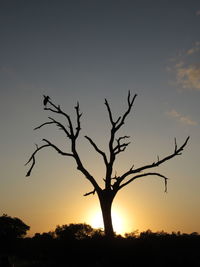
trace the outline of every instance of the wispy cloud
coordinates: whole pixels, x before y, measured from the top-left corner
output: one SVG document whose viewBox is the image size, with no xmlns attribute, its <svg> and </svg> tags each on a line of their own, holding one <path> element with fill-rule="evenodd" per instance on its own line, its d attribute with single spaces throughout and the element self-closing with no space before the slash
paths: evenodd
<svg viewBox="0 0 200 267">
<path fill-rule="evenodd" d="M 173 110 L 166 112 L 166 114 L 174 118 L 179 118 L 180 116 L 180 115 L 175 109 L 171 109 Z"/>
<path fill-rule="evenodd" d="M 176 73 L 177 83 L 181 85 L 182 85 L 183 88 L 187 88 L 195 90 L 199 90 L 200 92 L 200 65 L 188 65 L 190 66 L 181 67 L 176 69 Z"/>
<path fill-rule="evenodd" d="M 187 50 L 186 53 L 187 55 L 191 55 L 199 52 L 200 50 L 200 42 L 196 42 L 193 47 Z"/>
<path fill-rule="evenodd" d="M 182 116 L 181 118 L 180 116 L 180 121 L 185 124 L 194 126 L 198 125 L 198 123 L 190 118 L 189 116 Z"/>
<path fill-rule="evenodd" d="M 169 116 L 173 118 L 178 120 L 180 122 L 187 125 L 194 126 L 198 125 L 198 123 L 190 118 L 190 116 L 185 116 L 181 114 L 174 109 L 171 110 L 165 113 Z"/>
<path fill-rule="evenodd" d="M 185 89 L 190 89 L 198 91 L 200 91 L 200 62 L 198 61 L 197 60 L 200 53 L 200 42 L 195 42 L 193 46 L 190 48 L 179 53 L 179 54 L 176 59 L 171 60 L 172 63 L 173 61 L 173 66 L 169 67 L 168 66 L 168 70 L 172 71 L 175 73 L 177 86 L 178 85 Z"/>
</svg>

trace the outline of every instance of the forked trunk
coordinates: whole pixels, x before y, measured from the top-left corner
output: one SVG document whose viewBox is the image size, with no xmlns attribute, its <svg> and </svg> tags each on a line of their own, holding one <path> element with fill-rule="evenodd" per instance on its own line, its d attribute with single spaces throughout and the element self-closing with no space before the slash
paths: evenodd
<svg viewBox="0 0 200 267">
<path fill-rule="evenodd" d="M 99 196 L 100 203 L 102 214 L 104 226 L 104 232 L 106 237 L 108 238 L 112 238 L 114 237 L 114 233 L 112 221 L 112 217 L 111 212 L 112 204 L 114 197 L 112 193 L 113 192 L 107 191 L 109 192 L 103 191 Z"/>
</svg>

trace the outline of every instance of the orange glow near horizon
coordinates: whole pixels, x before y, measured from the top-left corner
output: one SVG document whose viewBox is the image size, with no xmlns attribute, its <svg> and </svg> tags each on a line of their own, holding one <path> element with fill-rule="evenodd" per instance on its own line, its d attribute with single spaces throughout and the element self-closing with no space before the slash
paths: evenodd
<svg viewBox="0 0 200 267">
<path fill-rule="evenodd" d="M 112 212 L 112 218 L 114 231 L 118 234 L 124 235 L 127 231 L 125 225 L 124 217 L 120 211 L 116 209 L 113 209 Z M 89 222 L 93 228 L 104 228 L 103 225 L 103 221 L 102 214 L 100 210 L 97 210 L 92 213 L 90 217 Z"/>
</svg>

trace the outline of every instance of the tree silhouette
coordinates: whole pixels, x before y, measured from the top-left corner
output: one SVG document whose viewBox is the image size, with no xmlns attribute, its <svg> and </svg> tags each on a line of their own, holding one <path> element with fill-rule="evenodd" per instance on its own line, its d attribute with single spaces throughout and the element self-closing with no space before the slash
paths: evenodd
<svg viewBox="0 0 200 267">
<path fill-rule="evenodd" d="M 111 206 L 116 195 L 121 189 L 137 179 L 147 176 L 157 176 L 165 180 L 165 191 L 167 191 L 167 177 L 159 173 L 160 172 L 150 171 L 154 168 L 157 167 L 176 156 L 181 155 L 189 139 L 189 135 L 186 139 L 184 143 L 180 146 L 177 145 L 176 138 L 175 143 L 174 151 L 169 155 L 161 159 L 158 157 L 156 162 L 142 166 L 138 168 L 134 168 L 134 165 L 120 176 L 113 175 L 113 165 L 118 155 L 125 150 L 130 143 L 126 141 L 131 136 L 123 136 L 115 137 L 121 128 L 125 123 L 127 117 L 131 111 L 137 95 L 136 94 L 132 97 L 129 90 L 127 100 L 127 107 L 125 112 L 115 120 L 107 99 L 105 99 L 105 104 L 108 114 L 111 126 L 110 130 L 109 147 L 108 155 L 102 150 L 99 147 L 89 136 L 85 136 L 85 137 L 96 151 L 102 158 L 104 162 L 106 170 L 104 180 L 105 184 L 104 188 L 101 188 L 92 174 L 84 167 L 77 150 L 77 140 L 79 136 L 81 128 L 81 119 L 82 113 L 80 113 L 79 103 L 75 106 L 76 118 L 76 123 L 74 125 L 69 115 L 63 111 L 60 105 L 56 105 L 48 96 L 44 96 L 44 110 L 60 115 L 66 119 L 68 127 L 59 121 L 49 116 L 49 121 L 46 122 L 35 128 L 35 130 L 47 125 L 55 125 L 65 133 L 71 144 L 71 152 L 66 152 L 62 150 L 57 146 L 46 139 L 43 139 L 44 144 L 40 146 L 36 145 L 36 149 L 31 156 L 26 164 L 31 164 L 26 176 L 30 176 L 31 173 L 36 161 L 36 154 L 41 150 L 45 148 L 50 147 L 57 151 L 61 155 L 73 158 L 77 164 L 77 168 L 93 186 L 93 190 L 85 194 L 84 196 L 97 193 L 100 203 L 103 218 L 105 235 L 108 237 L 113 237 L 114 233 L 111 214 Z"/>
<path fill-rule="evenodd" d="M 4 213 L 1 217 L 0 215 L 0 240 L 7 241 L 11 241 L 17 238 L 21 238 L 25 236 L 27 231 L 31 228 L 23 222 L 23 221 L 18 218 L 13 218 L 5 214 Z"/>
<path fill-rule="evenodd" d="M 71 224 L 67 225 L 57 226 L 55 230 L 56 236 L 58 238 L 62 240 L 66 240 L 81 239 L 88 238 L 86 237 L 92 236 L 92 235 L 94 232 L 93 228 L 89 225 L 84 223 L 85 224 Z"/>
</svg>

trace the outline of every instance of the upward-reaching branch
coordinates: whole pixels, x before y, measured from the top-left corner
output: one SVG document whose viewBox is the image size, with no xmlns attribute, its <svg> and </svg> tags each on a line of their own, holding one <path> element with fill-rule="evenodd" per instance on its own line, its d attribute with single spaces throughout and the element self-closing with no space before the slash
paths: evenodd
<svg viewBox="0 0 200 267">
<path fill-rule="evenodd" d="M 136 94 L 131 98 L 130 90 L 129 90 L 127 99 L 128 105 L 128 107 L 126 111 L 123 115 L 124 116 L 117 117 L 119 118 L 115 121 L 114 122 L 113 117 L 111 109 L 109 104 L 106 98 L 105 100 L 105 104 L 107 108 L 109 116 L 110 121 L 113 127 L 114 130 L 115 128 L 115 132 L 123 125 L 127 116 L 130 112 L 136 97 L 137 97 L 137 94 Z"/>
<path fill-rule="evenodd" d="M 79 104 L 79 102 L 77 102 L 77 106 L 75 106 L 76 113 L 77 119 L 77 125 L 76 129 L 75 138 L 77 138 L 81 129 L 80 120 L 80 119 L 82 115 L 82 113 L 80 113 Z"/>
<path fill-rule="evenodd" d="M 63 115 L 67 120 L 69 125 L 70 133 L 71 137 L 75 136 L 74 135 L 74 131 L 72 122 L 70 116 L 63 111 L 60 106 L 61 105 L 56 105 L 50 100 L 48 100 L 48 104 L 49 103 L 51 107 L 46 107 L 45 105 L 44 110 L 52 111 L 51 112 Z"/>
<path fill-rule="evenodd" d="M 103 151 L 98 148 L 98 147 L 90 137 L 86 136 L 85 137 L 90 143 L 99 154 L 101 154 L 104 160 L 105 165 L 107 166 L 108 162 L 106 155 Z"/>
<path fill-rule="evenodd" d="M 107 165 L 106 177 L 105 181 L 107 190 L 108 189 L 111 188 L 111 178 L 113 169 L 113 165 L 116 158 L 116 155 L 124 151 L 129 144 L 130 143 L 125 143 L 121 144 L 120 141 L 123 139 L 128 138 L 127 136 L 121 137 L 117 139 L 116 138 L 117 144 L 118 145 L 114 146 L 115 136 L 117 131 L 121 128 L 125 121 L 132 108 L 134 102 L 137 95 L 135 94 L 132 98 L 130 92 L 129 90 L 127 100 L 128 105 L 127 109 L 123 115 L 118 117 L 118 118 L 115 122 L 108 102 L 105 98 L 105 104 L 107 108 L 109 116 L 110 121 L 112 126 L 111 129 L 110 134 L 109 149 L 110 153 L 110 157 L 109 161 Z"/>
<path fill-rule="evenodd" d="M 118 125 L 116 125 L 116 131 L 119 130 L 124 123 L 127 116 L 130 112 L 131 110 L 136 97 L 137 97 L 137 94 L 135 94 L 132 98 L 131 100 L 131 95 L 129 90 L 128 95 L 128 100 L 127 98 L 128 102 L 128 106 L 127 110 L 119 121 Z"/>
<path fill-rule="evenodd" d="M 105 104 L 107 108 L 109 116 L 110 121 L 113 126 L 117 123 L 115 122 L 114 122 L 111 110 L 108 102 L 106 98 L 105 100 Z"/>
<path fill-rule="evenodd" d="M 125 151 L 126 147 L 130 144 L 130 142 L 126 143 L 121 143 L 121 140 L 128 138 L 130 138 L 130 136 L 121 136 L 123 137 L 118 137 L 120 138 L 116 139 L 117 144 L 114 148 L 114 151 L 115 155 L 119 154 L 121 152 Z"/>
</svg>

